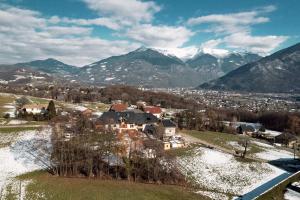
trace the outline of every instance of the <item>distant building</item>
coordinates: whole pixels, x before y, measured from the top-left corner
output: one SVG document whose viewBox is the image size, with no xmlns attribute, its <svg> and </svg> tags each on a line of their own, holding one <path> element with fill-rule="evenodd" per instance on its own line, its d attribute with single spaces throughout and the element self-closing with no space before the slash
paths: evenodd
<svg viewBox="0 0 300 200">
<path fill-rule="evenodd" d="M 298 143 L 297 142 L 297 137 L 295 135 L 288 133 L 283 133 L 275 137 L 275 143 L 278 143 L 283 144 L 290 148 L 293 148 L 294 144 Z"/>
<path fill-rule="evenodd" d="M 24 105 L 21 109 L 24 113 L 25 112 L 32 114 L 39 114 L 46 111 L 46 110 L 48 106 L 48 104 L 28 104 Z"/>
</svg>

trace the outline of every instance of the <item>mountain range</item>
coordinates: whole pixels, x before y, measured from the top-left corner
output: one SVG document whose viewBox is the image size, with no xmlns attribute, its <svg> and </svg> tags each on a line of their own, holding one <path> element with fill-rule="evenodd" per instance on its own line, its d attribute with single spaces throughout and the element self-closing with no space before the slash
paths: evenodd
<svg viewBox="0 0 300 200">
<path fill-rule="evenodd" d="M 201 85 L 197 88 L 221 90 L 232 90 L 252 92 L 272 92 L 276 93 L 281 92 L 300 92 L 300 43 L 299 43 L 290 47 L 279 51 L 269 56 L 263 58 L 255 62 L 250 63 L 236 69 L 230 72 L 226 75 L 222 77 Z"/>
<path fill-rule="evenodd" d="M 131 85 L 149 87 L 192 87 L 214 89 L 270 92 L 277 91 L 291 91 L 298 91 L 298 86 L 289 87 L 290 81 L 298 80 L 294 73 L 299 74 L 299 44 L 294 46 L 276 53 L 270 56 L 263 58 L 256 54 L 245 52 L 232 52 L 225 55 L 217 55 L 200 50 L 196 55 L 189 59 L 184 61 L 175 56 L 159 50 L 150 48 L 142 47 L 126 54 L 122 55 L 109 57 L 82 67 L 77 67 L 69 65 L 51 58 L 44 60 L 39 60 L 11 65 L 0 65 L 0 83 L 4 84 L 11 83 L 36 83 L 54 81 L 65 81 L 83 83 L 94 85 L 126 84 Z M 281 79 L 289 79 L 288 81 Z"/>
</svg>

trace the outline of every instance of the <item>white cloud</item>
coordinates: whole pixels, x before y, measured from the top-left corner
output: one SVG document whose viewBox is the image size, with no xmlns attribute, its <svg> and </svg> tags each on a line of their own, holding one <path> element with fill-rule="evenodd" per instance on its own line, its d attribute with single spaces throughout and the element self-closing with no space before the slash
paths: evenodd
<svg viewBox="0 0 300 200">
<path fill-rule="evenodd" d="M 213 40 L 209 40 L 201 44 L 201 48 L 207 48 L 211 49 L 218 48 L 216 47 L 222 43 L 222 40 L 220 39 L 211 39 Z"/>
<path fill-rule="evenodd" d="M 80 26 L 94 26 L 92 25 L 99 26 L 103 26 L 113 30 L 118 30 L 122 27 L 116 21 L 110 18 L 106 18 L 104 17 L 100 18 L 88 19 L 76 19 L 64 17 L 65 18 L 60 18 L 56 16 L 53 16 L 47 21 L 54 24 L 63 23 L 70 24 L 74 24 Z"/>
<path fill-rule="evenodd" d="M 51 35 L 55 36 L 64 35 L 89 35 L 91 33 L 92 29 L 92 28 L 75 27 L 75 26 L 68 27 L 56 26 L 51 26 L 49 27 L 44 27 L 46 28 L 42 29 Z"/>
<path fill-rule="evenodd" d="M 241 49 L 245 49 L 245 50 L 265 55 L 269 53 L 276 48 L 283 42 L 289 38 L 286 36 L 277 36 L 273 35 L 263 36 L 252 36 L 248 33 L 246 32 L 242 32 L 240 33 L 235 33 L 225 37 L 224 42 L 228 47 L 232 48 Z"/>
<path fill-rule="evenodd" d="M 157 50 L 164 53 L 165 54 L 172 55 L 177 57 L 183 60 L 185 60 L 189 59 L 193 57 L 197 54 L 198 50 L 199 49 L 195 46 L 186 46 L 188 47 L 170 48 L 154 48 Z"/>
<path fill-rule="evenodd" d="M 159 26 L 154 26 L 150 24 L 145 24 L 141 25 L 138 25 L 133 27 L 127 31 L 126 36 L 132 39 L 142 43 L 147 46 L 151 47 L 162 48 L 170 48 L 181 47 L 184 43 L 188 41 L 190 37 L 194 35 L 194 33 L 190 30 L 182 26 L 167 26 L 163 25 Z"/>
<path fill-rule="evenodd" d="M 108 0 L 110 1 L 104 0 L 83 0 L 87 5 L 90 9 L 95 11 L 101 16 L 109 16 L 109 18 L 112 18 L 119 21 L 122 24 L 129 25 L 136 24 L 142 22 L 149 22 L 153 19 L 153 15 L 157 12 L 161 10 L 161 7 L 154 2 L 152 1 L 129 0 Z"/>
<path fill-rule="evenodd" d="M 109 56 L 122 54 L 137 48 L 137 44 L 122 40 L 117 40 L 111 41 L 102 39 L 98 37 L 93 37 L 90 35 L 91 29 L 90 27 L 64 26 L 58 24 L 52 25 L 47 18 L 43 18 L 40 13 L 28 10 L 11 7 L 1 8 L 0 13 L 0 63 L 14 63 L 39 59 L 43 59 L 53 57 L 69 64 L 73 64 L 79 66 L 100 60 Z M 55 20 L 55 18 L 51 18 L 51 20 Z"/>
<path fill-rule="evenodd" d="M 273 11 L 276 9 L 274 6 L 267 6 L 250 11 L 246 12 L 242 12 L 225 14 L 214 14 L 192 18 L 190 18 L 187 22 L 187 24 L 193 26 L 193 25 L 206 24 L 210 24 L 211 26 L 210 28 L 205 31 L 209 32 L 222 33 L 228 34 L 229 33 L 234 33 L 242 31 L 249 31 L 251 27 L 251 25 L 264 23 L 269 22 L 270 19 L 268 17 L 260 16 Z"/>
<path fill-rule="evenodd" d="M 223 41 L 222 39 L 212 39 L 214 40 L 209 40 L 201 44 L 200 48 L 199 52 L 200 51 L 207 54 L 213 55 L 217 57 L 223 57 L 227 56 L 230 52 L 228 50 L 219 48 L 217 47 L 224 42 Z"/>
<path fill-rule="evenodd" d="M 204 32 L 211 32 L 216 33 L 218 37 L 222 36 L 222 38 L 207 41 L 201 45 L 201 48 L 209 52 L 226 53 L 226 50 L 217 48 L 218 45 L 222 44 L 230 49 L 239 50 L 244 50 L 265 55 L 271 52 L 289 37 L 283 36 L 268 35 L 264 36 L 253 36 L 251 32 L 253 25 L 258 24 L 269 22 L 270 18 L 263 16 L 276 10 L 276 7 L 271 5 L 271 6 L 260 7 L 250 11 L 225 14 L 214 14 L 192 18 L 190 18 L 187 22 L 188 25 L 193 26 L 206 24 L 210 27 L 204 29 Z"/>
</svg>

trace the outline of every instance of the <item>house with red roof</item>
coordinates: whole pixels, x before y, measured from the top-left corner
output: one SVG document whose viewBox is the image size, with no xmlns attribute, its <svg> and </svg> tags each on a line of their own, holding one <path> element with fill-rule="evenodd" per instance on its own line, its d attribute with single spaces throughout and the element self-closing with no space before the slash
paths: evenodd
<svg viewBox="0 0 300 200">
<path fill-rule="evenodd" d="M 118 112 L 122 112 L 126 110 L 127 110 L 128 106 L 127 104 L 121 103 L 116 103 L 118 104 L 114 104 L 110 107 L 110 111 Z"/>
<path fill-rule="evenodd" d="M 160 107 L 154 106 L 146 106 L 143 108 L 144 112 L 153 114 L 155 116 L 158 118 L 161 118 L 162 116 L 162 109 Z"/>
</svg>

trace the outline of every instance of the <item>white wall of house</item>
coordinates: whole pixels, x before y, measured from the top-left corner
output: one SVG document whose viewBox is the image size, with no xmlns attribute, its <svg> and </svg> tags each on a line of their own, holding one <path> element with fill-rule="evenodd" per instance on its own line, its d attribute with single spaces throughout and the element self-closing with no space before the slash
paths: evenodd
<svg viewBox="0 0 300 200">
<path fill-rule="evenodd" d="M 26 108 L 26 112 L 28 113 L 37 114 L 41 113 L 41 109 L 37 108 Z"/>
<path fill-rule="evenodd" d="M 154 117 L 161 118 L 161 113 L 156 113 L 152 115 L 156 116 Z"/>
<path fill-rule="evenodd" d="M 174 127 L 165 127 L 165 128 L 164 132 L 165 136 L 170 137 L 175 135 L 176 133 L 176 128 Z"/>
</svg>

